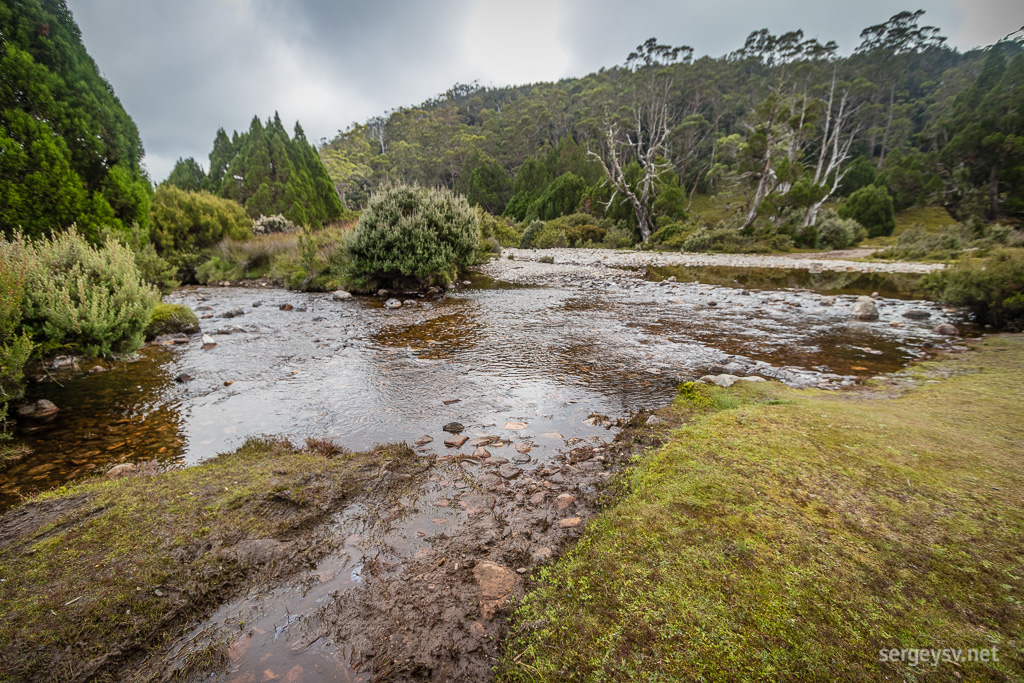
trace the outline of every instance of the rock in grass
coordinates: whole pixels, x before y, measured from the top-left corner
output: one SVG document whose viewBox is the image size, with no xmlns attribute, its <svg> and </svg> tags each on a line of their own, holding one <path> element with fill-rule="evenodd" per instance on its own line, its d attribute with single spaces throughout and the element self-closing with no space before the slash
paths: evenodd
<svg viewBox="0 0 1024 683">
<path fill-rule="evenodd" d="M 145 330 L 145 335 L 147 340 L 153 339 L 159 336 L 169 334 L 196 334 L 200 332 L 199 321 L 195 313 L 187 306 L 175 304 L 160 303 L 154 308 L 150 321 Z"/>
</svg>

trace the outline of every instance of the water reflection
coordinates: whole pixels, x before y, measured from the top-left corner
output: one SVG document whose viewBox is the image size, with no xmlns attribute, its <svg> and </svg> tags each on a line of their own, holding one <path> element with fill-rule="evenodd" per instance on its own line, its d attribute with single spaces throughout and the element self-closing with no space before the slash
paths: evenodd
<svg viewBox="0 0 1024 683">
<path fill-rule="evenodd" d="M 738 282 L 739 274 L 721 268 L 694 273 L 706 283 L 611 279 L 562 287 L 506 287 L 478 278 L 474 287 L 440 302 L 417 301 L 396 311 L 383 309 L 379 300 L 332 301 L 331 296 L 247 288 L 182 289 L 168 299 L 191 306 L 203 316 L 202 329 L 219 343 L 204 351 L 197 340 L 177 350 L 148 347 L 135 362 L 114 364 L 109 372 L 77 374 L 31 385 L 29 399 L 48 398 L 62 409 L 54 424 L 18 436 L 35 452 L 0 475 L 0 505 L 9 506 L 23 493 L 51 487 L 125 461 L 156 459 L 166 463 L 194 464 L 236 446 L 254 434 L 333 437 L 355 450 L 432 434 L 436 451 L 444 451 L 442 425 L 455 420 L 466 425 L 468 435 L 498 434 L 507 439 L 533 439 L 548 431 L 579 438 L 610 436 L 602 427 L 582 424 L 592 412 L 615 416 L 670 401 L 678 381 L 704 374 L 711 365 L 778 378 L 793 384 L 849 385 L 864 377 L 900 368 L 932 345 L 949 343 L 929 332 L 936 323 L 951 319 L 939 306 L 898 296 L 879 298 L 880 322 L 851 323 L 848 312 L 853 296 L 830 297 L 804 290 L 754 290 L 750 273 L 742 288 L 710 285 L 707 280 Z M 884 285 L 832 273 L 843 279 L 843 292 L 864 285 L 882 292 Z M 909 308 L 926 308 L 932 317 L 918 322 L 902 317 Z M 527 422 L 527 430 L 506 434 L 502 427 L 510 420 Z M 657 280 L 669 277 L 651 268 L 647 276 Z M 181 372 L 195 379 L 182 383 L 173 381 Z"/>
</svg>

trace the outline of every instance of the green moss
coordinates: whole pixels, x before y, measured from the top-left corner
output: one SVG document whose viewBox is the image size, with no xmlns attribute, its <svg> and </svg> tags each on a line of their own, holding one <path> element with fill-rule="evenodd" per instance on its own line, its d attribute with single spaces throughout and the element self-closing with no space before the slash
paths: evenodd
<svg viewBox="0 0 1024 683">
<path fill-rule="evenodd" d="M 145 331 L 146 338 L 151 339 L 164 334 L 173 334 L 177 333 L 190 334 L 197 334 L 200 330 L 199 320 L 191 309 L 183 305 L 159 303 L 154 309 L 149 323 Z"/>
<path fill-rule="evenodd" d="M 0 600 L 5 618 L 0 622 L 0 672 L 14 680 L 127 679 L 134 657 L 175 637 L 176 627 L 209 611 L 229 596 L 317 559 L 323 553 L 312 530 L 359 494 L 382 499 L 401 493 L 394 480 L 378 477 L 383 464 L 404 476 L 422 471 L 413 453 L 404 447 L 383 447 L 372 453 L 349 455 L 314 442 L 301 451 L 284 443 L 255 440 L 204 465 L 152 476 L 92 480 L 41 496 L 4 516 L 4 538 L 0 546 Z M 231 550 L 238 540 L 267 539 L 292 544 L 288 559 L 259 563 Z M 100 670 L 90 671 L 91 663 L 114 651 L 121 651 Z M 416 476 L 402 486 L 415 485 Z"/>
<path fill-rule="evenodd" d="M 1024 565 L 1019 551 L 1024 532 L 1024 449 L 1018 418 L 1024 406 L 1024 336 L 1002 336 L 981 343 L 977 351 L 915 368 L 920 385 L 897 399 L 880 392 L 844 395 L 788 389 L 775 383 L 733 387 L 728 404 L 714 398 L 717 388 L 684 385 L 677 406 L 691 409 L 692 419 L 663 447 L 647 455 L 618 482 L 627 493 L 591 525 L 577 545 L 556 564 L 537 573 L 537 583 L 518 609 L 498 677 L 502 681 L 591 680 L 918 680 L 1018 680 L 1024 677 Z M 998 663 L 941 664 L 933 669 L 878 661 L 881 648 L 980 648 L 997 647 Z"/>
</svg>

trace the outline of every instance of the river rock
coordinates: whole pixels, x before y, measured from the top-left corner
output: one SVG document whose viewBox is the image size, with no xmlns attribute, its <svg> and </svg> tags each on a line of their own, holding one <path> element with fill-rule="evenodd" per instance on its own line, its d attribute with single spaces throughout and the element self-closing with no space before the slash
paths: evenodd
<svg viewBox="0 0 1024 683">
<path fill-rule="evenodd" d="M 575 501 L 575 497 L 568 493 L 562 493 L 555 498 L 555 507 L 557 511 L 562 512 L 566 511 Z"/>
<path fill-rule="evenodd" d="M 519 581 L 518 576 L 508 568 L 490 561 L 482 561 L 477 563 L 473 570 L 473 575 L 478 587 L 480 614 L 482 620 L 489 621 L 506 603 L 511 596 Z"/>
<path fill-rule="evenodd" d="M 209 349 L 215 347 L 217 344 L 213 337 L 205 333 L 202 337 L 202 349 Z"/>
<path fill-rule="evenodd" d="M 334 292 L 333 291 L 332 296 L 333 300 L 338 301 L 342 301 L 349 300 L 353 298 L 352 294 L 344 290 L 338 290 Z"/>
<path fill-rule="evenodd" d="M 477 438 L 470 441 L 468 445 L 475 447 L 479 447 L 491 445 L 499 440 L 499 437 L 489 436 Z"/>
<path fill-rule="evenodd" d="M 921 309 L 910 309 L 903 313 L 903 317 L 908 319 L 915 320 L 922 320 L 927 319 L 931 317 L 931 312 Z"/>
<path fill-rule="evenodd" d="M 238 317 L 244 315 L 245 312 L 240 308 L 236 308 L 238 309 L 233 309 L 224 313 L 219 317 L 224 318 L 229 318 L 227 319 Z"/>
<path fill-rule="evenodd" d="M 395 309 L 400 309 L 402 306 L 402 302 L 398 299 L 392 298 L 385 301 L 384 306 L 385 308 L 394 310 Z"/>
<path fill-rule="evenodd" d="M 877 307 L 874 301 L 871 297 L 861 296 L 856 301 L 851 309 L 851 317 L 857 320 L 862 320 L 866 321 L 873 320 L 877 320 L 879 316 Z"/>
<path fill-rule="evenodd" d="M 175 377 L 175 381 L 179 383 L 185 383 L 193 380 L 194 377 L 186 373 L 181 373 Z"/>
<path fill-rule="evenodd" d="M 99 373 L 106 372 L 106 368 L 99 365 L 97 365 L 92 367 L 87 371 L 91 374 L 95 374 Z"/>
<path fill-rule="evenodd" d="M 553 552 L 551 548 L 546 546 L 542 546 L 534 550 L 531 555 L 531 559 L 535 562 L 544 562 L 548 560 L 553 556 Z"/>
<path fill-rule="evenodd" d="M 507 430 L 521 430 L 527 428 L 527 423 L 518 421 L 509 421 L 503 426 Z"/>
<path fill-rule="evenodd" d="M 59 408 L 49 400 L 45 399 L 39 399 L 37 401 L 19 406 L 17 410 L 18 417 L 43 422 L 48 422 L 54 419 L 59 412 Z"/>
<path fill-rule="evenodd" d="M 433 437 L 429 435 L 424 435 L 415 441 L 415 445 L 422 446 L 430 443 L 434 441 Z"/>
<path fill-rule="evenodd" d="M 445 439 L 444 444 L 449 447 L 458 448 L 460 447 L 468 441 L 468 437 L 464 436 L 453 436 Z"/>
<path fill-rule="evenodd" d="M 531 460 L 531 456 L 524 453 L 520 453 L 512 456 L 512 461 L 517 464 L 528 464 Z"/>
<path fill-rule="evenodd" d="M 548 432 L 540 435 L 545 438 L 556 439 L 562 439 L 563 437 L 561 433 L 555 432 Z"/>
<path fill-rule="evenodd" d="M 709 384 L 714 384 L 721 387 L 726 388 L 733 386 L 740 378 L 734 375 L 728 374 L 721 374 L 717 375 L 706 375 L 697 380 L 698 383 Z"/>
<path fill-rule="evenodd" d="M 453 434 L 457 434 L 463 431 L 466 428 L 460 423 L 456 422 L 452 422 L 443 426 L 442 430 Z"/>
<path fill-rule="evenodd" d="M 522 474 L 522 470 L 511 464 L 504 464 L 499 467 L 499 475 L 505 479 L 514 479 Z"/>
<path fill-rule="evenodd" d="M 488 488 L 499 487 L 503 485 L 503 480 L 496 474 L 489 472 L 483 472 L 477 476 L 477 480 L 481 486 Z"/>
<path fill-rule="evenodd" d="M 560 520 L 558 524 L 560 528 L 566 529 L 570 529 L 577 528 L 583 525 L 583 521 L 582 518 L 577 516 L 578 517 L 571 517 Z"/>
<path fill-rule="evenodd" d="M 110 468 L 104 475 L 107 478 L 117 478 L 128 474 L 136 469 L 136 463 L 121 463 Z"/>
<path fill-rule="evenodd" d="M 491 453 L 483 447 L 478 447 L 474 450 L 473 455 L 475 457 L 485 459 L 491 457 Z"/>
<path fill-rule="evenodd" d="M 933 328 L 933 333 L 946 336 L 955 336 L 959 334 L 959 331 L 957 327 L 948 323 L 942 323 Z"/>
<path fill-rule="evenodd" d="M 252 303 L 252 307 L 256 308 L 261 307 L 263 302 L 258 300 L 259 301 L 255 301 Z"/>
<path fill-rule="evenodd" d="M 514 448 L 518 453 L 523 454 L 529 453 L 531 450 L 531 445 L 524 443 L 517 443 Z"/>
<path fill-rule="evenodd" d="M 294 309 L 293 305 L 289 303 L 286 303 L 279 306 L 279 310 L 286 311 L 290 311 Z"/>
</svg>

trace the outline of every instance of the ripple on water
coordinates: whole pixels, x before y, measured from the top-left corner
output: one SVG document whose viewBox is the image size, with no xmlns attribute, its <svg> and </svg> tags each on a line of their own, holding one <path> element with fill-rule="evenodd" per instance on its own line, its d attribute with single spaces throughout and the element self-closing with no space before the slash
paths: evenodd
<svg viewBox="0 0 1024 683">
<path fill-rule="evenodd" d="M 616 416 L 669 402 L 677 384 L 718 364 L 799 384 L 827 381 L 836 384 L 898 369 L 940 340 L 929 329 L 951 317 L 931 303 L 896 297 L 879 299 L 880 322 L 852 323 L 847 315 L 854 296 L 826 297 L 806 290 L 760 291 L 692 282 L 660 283 L 639 280 L 586 287 L 501 287 L 480 278 L 474 287 L 442 301 L 390 311 L 371 298 L 336 303 L 327 295 L 245 288 L 184 288 L 167 298 L 203 310 L 202 331 L 215 337 L 217 346 L 204 351 L 197 340 L 176 351 L 147 347 L 134 362 L 112 364 L 110 372 L 66 375 L 30 386 L 29 399 L 47 398 L 62 408 L 58 419 L 46 428 L 18 435 L 34 452 L 0 476 L 0 504 L 10 506 L 23 494 L 103 471 L 116 462 L 156 459 L 169 465 L 196 463 L 239 445 L 250 435 L 329 436 L 354 449 L 433 435 L 428 452 L 444 453 L 442 425 L 462 421 L 470 436 L 496 435 L 510 442 L 557 432 L 568 438 L 611 438 L 607 429 L 583 423 L 593 413 Z M 933 316 L 921 322 L 902 318 L 908 308 L 927 308 Z M 561 443 L 534 450 L 535 465 L 547 462 Z M 527 430 L 511 433 L 502 427 L 510 420 L 527 422 Z M 226 319 L 220 315 L 241 308 L 245 315 Z M 185 384 L 173 381 L 182 372 L 195 378 Z M 717 281 L 734 281 L 737 275 L 724 272 Z"/>
</svg>

